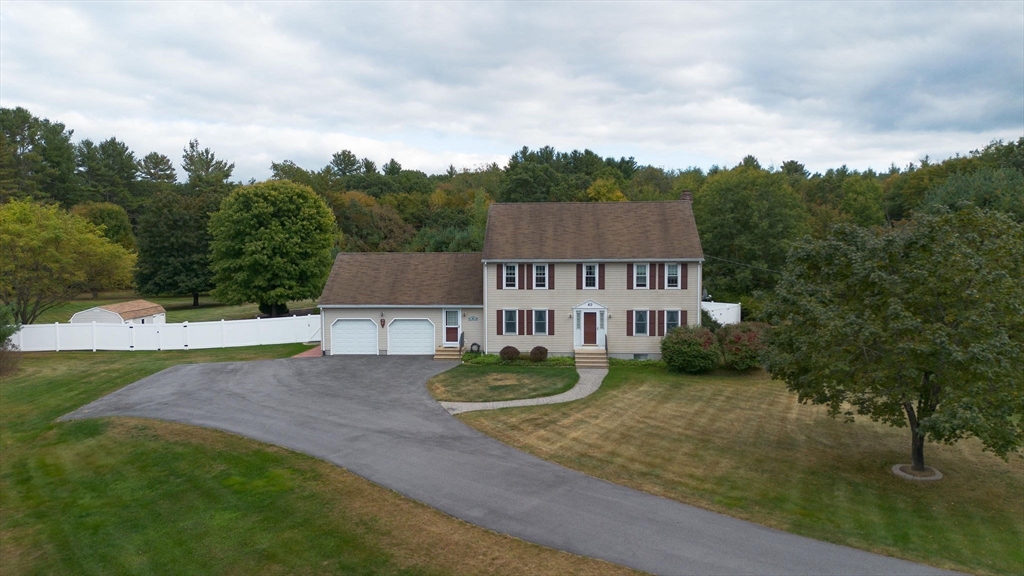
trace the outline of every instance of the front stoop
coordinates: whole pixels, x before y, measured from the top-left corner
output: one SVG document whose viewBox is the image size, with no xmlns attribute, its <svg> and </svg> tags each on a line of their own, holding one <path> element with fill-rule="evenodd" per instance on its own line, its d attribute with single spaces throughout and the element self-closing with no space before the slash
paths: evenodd
<svg viewBox="0 0 1024 576">
<path fill-rule="evenodd" d="M 596 348 L 585 347 L 574 349 L 576 366 L 577 370 L 581 368 L 585 369 L 589 368 L 608 369 L 608 360 L 606 351 L 602 348 Z"/>
<path fill-rule="evenodd" d="M 458 348 L 450 347 L 435 348 L 434 360 L 453 361 L 461 361 L 461 355 Z"/>
</svg>

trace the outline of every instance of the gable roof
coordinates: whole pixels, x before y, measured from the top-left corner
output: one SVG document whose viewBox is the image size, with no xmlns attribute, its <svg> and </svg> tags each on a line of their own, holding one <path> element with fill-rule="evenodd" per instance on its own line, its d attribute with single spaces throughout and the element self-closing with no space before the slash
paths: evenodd
<svg viewBox="0 0 1024 576">
<path fill-rule="evenodd" d="M 489 208 L 483 256 L 483 260 L 563 260 L 671 258 L 702 259 L 703 255 L 690 200 L 662 202 L 593 202 L 537 203 L 494 203 Z"/>
<path fill-rule="evenodd" d="M 483 305 L 481 253 L 374 253 L 339 253 L 336 259 L 320 299 L 319 305 Z"/>
<path fill-rule="evenodd" d="M 165 309 L 161 306 L 155 303 L 140 299 L 131 301 L 100 306 L 99 308 L 118 314 L 124 320 L 126 320 L 165 313 Z"/>
</svg>

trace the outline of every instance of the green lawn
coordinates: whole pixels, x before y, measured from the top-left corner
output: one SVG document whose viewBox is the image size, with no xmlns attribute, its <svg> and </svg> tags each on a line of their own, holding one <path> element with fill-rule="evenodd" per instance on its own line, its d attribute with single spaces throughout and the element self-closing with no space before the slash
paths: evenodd
<svg viewBox="0 0 1024 576">
<path fill-rule="evenodd" d="M 143 299 L 159 304 L 167 310 L 166 322 L 171 323 L 248 319 L 255 318 L 259 312 L 257 304 L 246 304 L 234 306 L 223 305 L 205 296 L 200 298 L 200 307 L 192 307 L 192 297 L 147 297 Z M 142 297 L 126 292 L 100 294 L 100 298 L 94 299 L 86 295 L 43 312 L 35 323 L 68 322 L 73 314 L 93 307 L 138 299 Z M 287 303 L 290 310 L 296 310 L 316 308 L 316 300 L 306 300 Z"/>
<path fill-rule="evenodd" d="M 894 429 L 859 418 L 853 425 L 828 418 L 823 407 L 800 405 L 782 384 L 759 372 L 748 374 L 720 373 L 702 376 L 675 375 L 659 368 L 613 367 L 598 393 L 574 403 L 461 414 L 462 421 L 510 445 L 593 476 L 791 532 L 942 567 L 982 574 L 1024 574 L 1024 458 L 1013 456 L 1008 463 L 982 451 L 978 441 L 965 441 L 953 446 L 927 444 L 925 462 L 946 474 L 941 482 L 913 482 L 897 478 L 888 471 L 892 464 L 910 462 L 908 429 Z"/>
<path fill-rule="evenodd" d="M 538 367 L 461 365 L 432 378 L 428 383 L 428 390 L 437 400 L 454 401 L 494 401 L 533 398 L 554 395 L 571 389 L 580 378 L 573 367 Z"/>
<path fill-rule="evenodd" d="M 552 550 L 471 526 L 368 482 L 326 462 L 227 433 L 171 423 L 131 418 L 110 418 L 61 423 L 53 419 L 133 381 L 174 364 L 289 357 L 309 347 L 297 344 L 214 350 L 162 352 L 40 353 L 24 354 L 18 374 L 0 380 L 0 572 L 7 574 L 440 574 L 527 573 L 624 574 L 629 572 L 617 566 Z"/>
</svg>

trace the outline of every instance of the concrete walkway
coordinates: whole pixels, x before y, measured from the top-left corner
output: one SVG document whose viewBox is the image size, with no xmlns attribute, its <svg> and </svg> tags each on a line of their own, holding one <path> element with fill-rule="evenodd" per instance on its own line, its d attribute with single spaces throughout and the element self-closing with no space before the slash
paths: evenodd
<svg viewBox="0 0 1024 576">
<path fill-rule="evenodd" d="M 484 402 L 450 402 L 444 401 L 438 402 L 451 414 L 458 414 L 472 411 L 485 410 L 564 403 L 580 399 L 588 396 L 598 390 L 604 378 L 608 374 L 608 369 L 578 369 L 579 379 L 573 388 L 565 392 L 555 395 L 530 399 Z"/>
<path fill-rule="evenodd" d="M 328 357 L 248 362 L 178 365 L 133 383 L 62 418 L 71 419 L 119 415 L 161 419 L 219 429 L 312 455 L 469 523 L 549 547 L 596 558 L 657 574 L 802 574 L 915 575 L 943 573 L 934 568 L 786 533 L 606 482 L 526 454 L 475 431 L 446 413 L 427 392 L 424 384 L 431 377 L 458 364 L 420 357 Z"/>
</svg>

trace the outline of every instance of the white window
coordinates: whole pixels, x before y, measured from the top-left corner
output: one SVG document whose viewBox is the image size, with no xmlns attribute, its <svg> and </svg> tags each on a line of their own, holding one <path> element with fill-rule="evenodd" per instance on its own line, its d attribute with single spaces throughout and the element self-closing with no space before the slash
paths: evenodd
<svg viewBox="0 0 1024 576">
<path fill-rule="evenodd" d="M 599 312 L 598 316 L 599 320 L 598 329 L 600 330 L 604 330 L 605 328 L 605 313 L 603 310 Z"/>
<path fill-rule="evenodd" d="M 547 289 L 547 284 L 546 280 L 547 276 L 547 264 L 534 264 L 534 289 Z"/>
<path fill-rule="evenodd" d="M 640 289 L 646 289 L 648 286 L 648 264 L 634 264 L 634 287 Z"/>
<path fill-rule="evenodd" d="M 575 318 L 576 330 L 580 330 L 581 328 L 581 315 L 582 315 L 581 311 L 576 310 L 576 313 Z"/>
<path fill-rule="evenodd" d="M 533 335 L 545 335 L 548 333 L 547 324 L 547 310 L 534 310 L 533 315 L 534 326 Z"/>
<path fill-rule="evenodd" d="M 504 334 L 509 335 L 514 335 L 518 334 L 517 319 L 517 310 L 504 310 Z"/>
<path fill-rule="evenodd" d="M 667 264 L 666 269 L 666 288 L 680 288 L 679 270 L 680 268 L 679 264 Z"/>
<path fill-rule="evenodd" d="M 644 310 L 634 310 L 634 335 L 648 335 L 648 311 Z"/>
<path fill-rule="evenodd" d="M 676 310 L 669 310 L 665 312 L 666 320 L 666 332 L 680 325 L 680 311 Z"/>
<path fill-rule="evenodd" d="M 517 283 L 518 267 L 514 264 L 505 264 L 505 280 L 504 287 L 514 289 L 518 287 Z"/>
<path fill-rule="evenodd" d="M 598 266 L 595 264 L 586 264 L 584 267 L 584 288 L 597 288 L 597 272 Z"/>
</svg>

